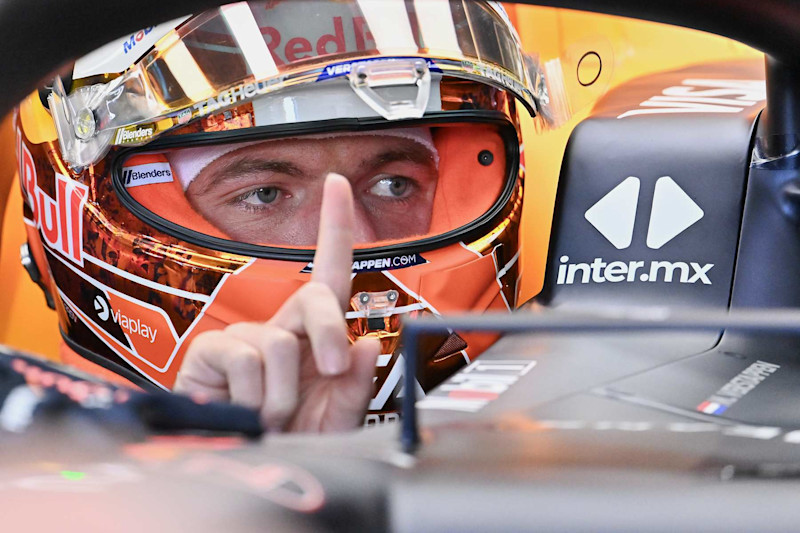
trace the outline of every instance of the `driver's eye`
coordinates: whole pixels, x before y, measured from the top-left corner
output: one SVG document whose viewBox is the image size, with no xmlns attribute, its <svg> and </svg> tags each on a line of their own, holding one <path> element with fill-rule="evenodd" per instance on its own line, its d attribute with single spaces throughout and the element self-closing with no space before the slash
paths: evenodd
<svg viewBox="0 0 800 533">
<path fill-rule="evenodd" d="M 377 182 L 370 188 L 370 192 L 378 196 L 399 198 L 404 196 L 408 192 L 412 185 L 410 179 L 403 177 L 394 176 L 390 177 L 384 177 Z"/>
<path fill-rule="evenodd" d="M 278 198 L 279 190 L 274 187 L 263 187 L 253 191 L 243 198 L 243 201 L 250 204 L 268 204 L 273 202 Z"/>
</svg>

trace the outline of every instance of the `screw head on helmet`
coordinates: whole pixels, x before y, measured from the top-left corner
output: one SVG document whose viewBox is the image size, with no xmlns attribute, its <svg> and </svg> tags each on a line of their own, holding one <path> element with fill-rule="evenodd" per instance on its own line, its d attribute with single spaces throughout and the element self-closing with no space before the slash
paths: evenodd
<svg viewBox="0 0 800 533">
<path fill-rule="evenodd" d="M 133 33 L 77 61 L 69 92 L 59 78 L 54 82 L 45 111 L 36 95 L 20 107 L 18 151 L 31 249 L 55 301 L 65 341 L 80 355 L 139 382 L 170 388 L 187 346 L 198 333 L 240 321 L 267 320 L 312 272 L 322 177 L 334 170 L 351 180 L 355 196 L 358 241 L 353 260 L 352 296 L 346 317 L 351 339 L 372 335 L 383 342 L 372 410 L 375 414 L 395 411 L 394 398 L 400 391 L 400 316 L 514 308 L 517 291 L 518 230 L 523 182 L 517 109 L 537 114 L 535 88 L 516 34 L 496 3 L 457 1 L 420 2 L 281 0 L 232 4 Z M 418 378 L 422 389 L 434 386 L 485 348 L 492 339 L 456 333 L 431 341 Z"/>
</svg>

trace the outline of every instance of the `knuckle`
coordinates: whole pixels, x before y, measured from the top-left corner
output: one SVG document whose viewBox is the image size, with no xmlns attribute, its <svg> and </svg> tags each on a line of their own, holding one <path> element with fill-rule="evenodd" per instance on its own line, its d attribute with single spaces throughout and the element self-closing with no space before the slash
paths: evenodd
<svg viewBox="0 0 800 533">
<path fill-rule="evenodd" d="M 228 366 L 229 372 L 239 374 L 250 375 L 261 371 L 261 359 L 258 353 L 253 350 L 247 349 L 231 351 L 228 357 Z"/>
<path fill-rule="evenodd" d="M 268 427 L 279 428 L 283 427 L 293 414 L 296 408 L 298 403 L 296 398 L 290 398 L 272 401 L 267 403 L 262 410 L 262 417 L 267 423 Z"/>
<path fill-rule="evenodd" d="M 236 322 L 225 327 L 224 332 L 228 335 L 232 335 L 236 337 L 240 337 L 244 335 L 253 328 L 256 324 L 249 322 Z"/>
<path fill-rule="evenodd" d="M 278 350 L 284 352 L 288 352 L 295 351 L 299 345 L 299 341 L 293 333 L 285 329 L 269 325 L 264 328 L 262 335 L 262 345 L 267 346 L 272 350 Z"/>
<path fill-rule="evenodd" d="M 221 330 L 208 330 L 199 334 L 194 338 L 193 343 L 204 343 L 209 344 L 213 343 L 215 344 L 225 339 L 225 333 Z"/>
<path fill-rule="evenodd" d="M 203 357 L 206 355 L 221 352 L 220 347 L 225 345 L 226 335 L 220 330 L 210 330 L 198 334 L 190 343 L 186 352 L 186 359 L 190 361 L 198 357 Z"/>
<path fill-rule="evenodd" d="M 300 342 L 295 334 L 290 331 L 277 326 L 267 324 L 261 329 L 259 346 L 260 345 L 267 356 L 275 352 L 290 353 L 297 351 L 299 348 Z"/>
</svg>

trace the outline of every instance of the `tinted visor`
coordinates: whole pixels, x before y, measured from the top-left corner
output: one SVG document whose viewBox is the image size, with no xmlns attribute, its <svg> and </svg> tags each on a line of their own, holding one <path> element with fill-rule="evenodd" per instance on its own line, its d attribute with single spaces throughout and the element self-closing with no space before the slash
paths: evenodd
<svg viewBox="0 0 800 533">
<path fill-rule="evenodd" d="M 71 165 L 89 165 L 99 160 L 111 146 L 143 145 L 167 131 L 196 119 L 274 92 L 338 78 L 350 79 L 357 89 L 359 81 L 350 76 L 375 58 L 421 58 L 427 72 L 476 80 L 509 90 L 533 110 L 536 105 L 531 81 L 516 35 L 501 11 L 492 4 L 458 0 L 359 0 L 353 1 L 282 0 L 230 4 L 195 17 L 162 37 L 150 52 L 120 76 L 109 82 L 79 87 L 67 95 L 57 82 L 50 100 L 64 157 Z M 385 71 L 371 72 L 369 79 L 380 85 L 384 75 L 396 82 L 415 72 L 391 72 L 391 65 Z"/>
</svg>

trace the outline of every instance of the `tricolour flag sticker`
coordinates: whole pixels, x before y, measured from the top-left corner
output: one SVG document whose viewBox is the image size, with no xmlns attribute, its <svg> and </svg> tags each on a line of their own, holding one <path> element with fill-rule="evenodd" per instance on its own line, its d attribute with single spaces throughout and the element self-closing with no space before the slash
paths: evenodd
<svg viewBox="0 0 800 533">
<path fill-rule="evenodd" d="M 728 407 L 716 402 L 705 401 L 697 406 L 696 410 L 708 414 L 718 415 L 723 413 Z"/>
</svg>

